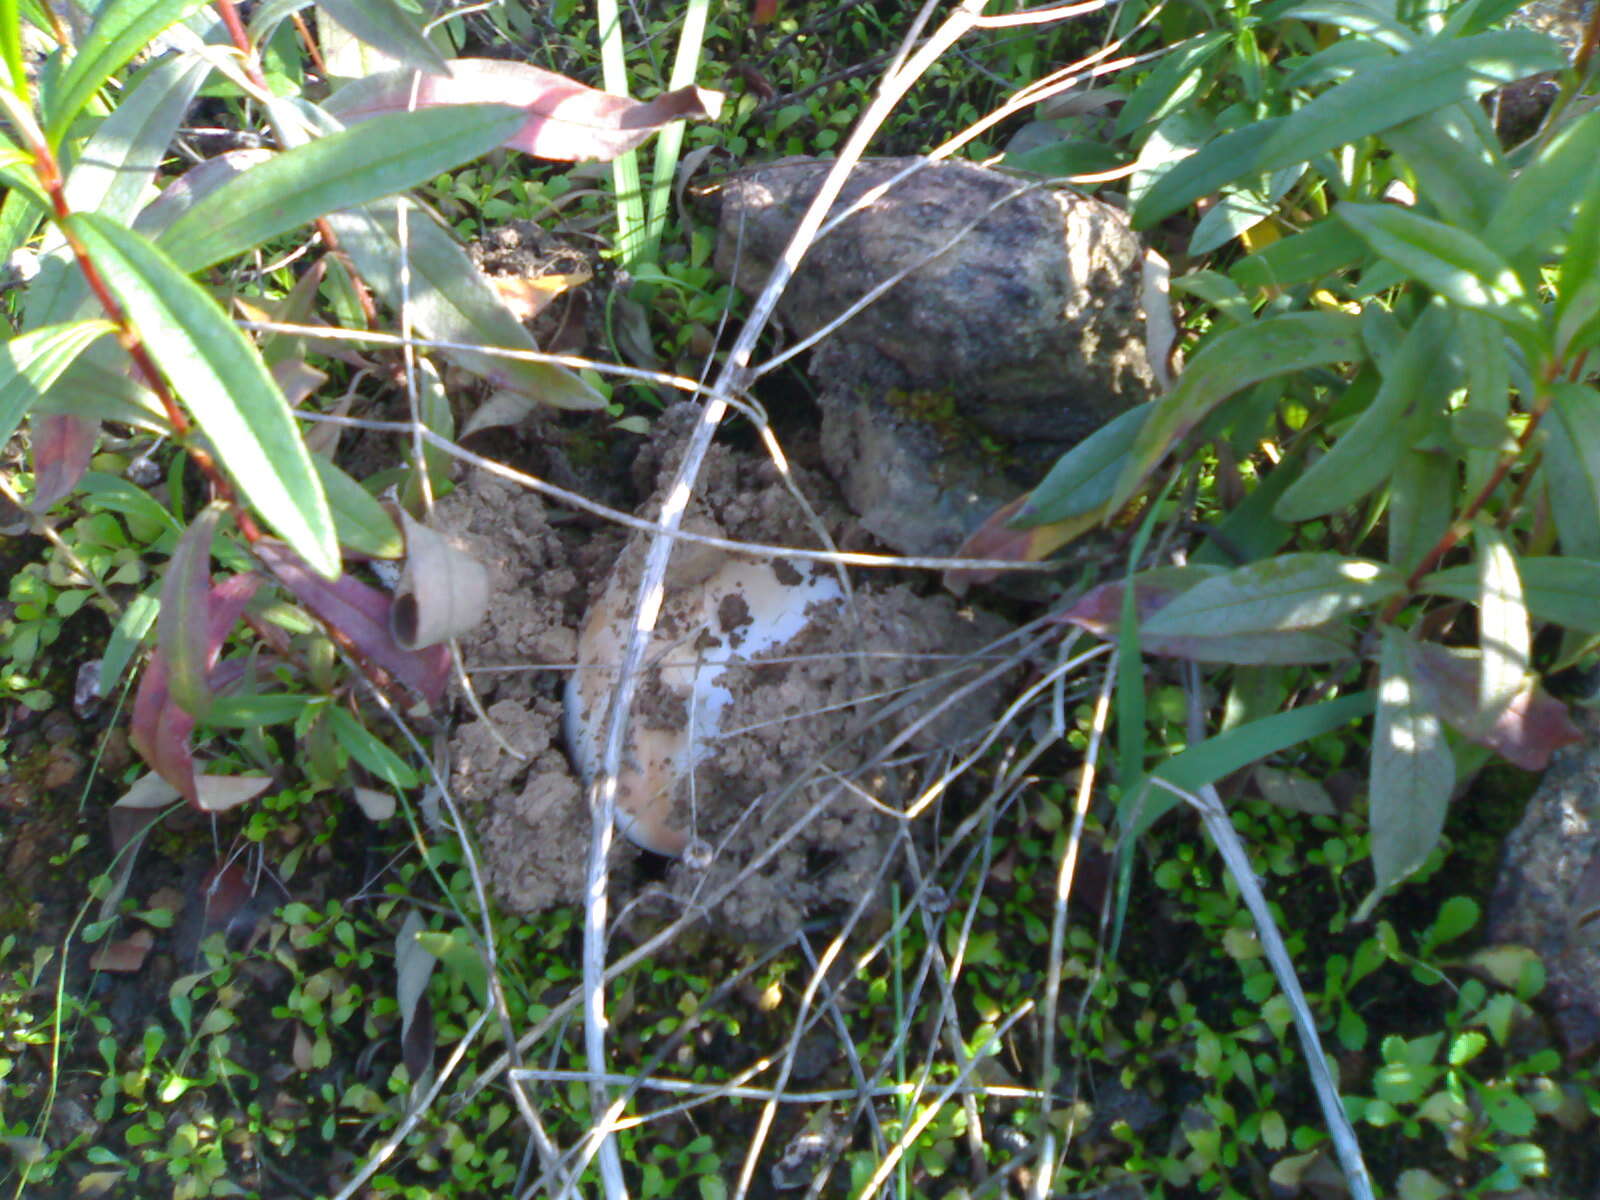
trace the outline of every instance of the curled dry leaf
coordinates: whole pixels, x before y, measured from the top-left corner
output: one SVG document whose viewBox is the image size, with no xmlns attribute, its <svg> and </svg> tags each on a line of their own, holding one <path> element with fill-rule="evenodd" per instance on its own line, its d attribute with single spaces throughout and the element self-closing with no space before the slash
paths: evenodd
<svg viewBox="0 0 1600 1200">
<path fill-rule="evenodd" d="M 406 563 L 390 612 L 390 626 L 395 642 L 405 650 L 414 651 L 442 644 L 476 626 L 487 612 L 490 588 L 489 572 L 483 565 L 437 531 L 401 512 L 406 548 Z"/>
<path fill-rule="evenodd" d="M 396 801 L 391 793 L 377 789 L 358 787 L 353 789 L 353 798 L 368 819 L 375 822 L 381 822 L 393 816 L 396 809 Z"/>
<path fill-rule="evenodd" d="M 441 106 L 488 103 L 507 104 L 525 109 L 528 119 L 506 145 L 540 158 L 562 161 L 609 160 L 642 144 L 652 133 L 678 119 L 716 118 L 721 108 L 723 94 L 695 87 L 681 88 L 645 102 L 592 89 L 566 77 L 523 63 L 499 59 L 451 59 L 449 75 L 426 75 L 410 70 L 384 72 L 351 82 L 326 101 L 325 108 L 348 125 L 384 113 Z"/>
<path fill-rule="evenodd" d="M 1059 522 L 1023 529 L 1013 528 L 1008 524 L 1026 505 L 1030 495 L 1024 494 L 1000 508 L 971 533 L 955 552 L 957 558 L 1000 560 L 1027 563 L 1039 561 L 1099 524 L 1104 514 L 1101 508 Z M 944 574 L 945 587 L 958 593 L 968 585 L 987 583 L 999 575 L 1000 571 L 981 569 L 953 569 Z"/>
</svg>

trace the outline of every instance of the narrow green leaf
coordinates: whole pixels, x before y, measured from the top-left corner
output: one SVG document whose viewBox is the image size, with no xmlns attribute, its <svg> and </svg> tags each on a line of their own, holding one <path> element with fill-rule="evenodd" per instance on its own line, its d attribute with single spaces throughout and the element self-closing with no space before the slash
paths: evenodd
<svg viewBox="0 0 1600 1200">
<path fill-rule="evenodd" d="M 1154 402 L 1146 402 L 1120 415 L 1064 454 L 1029 496 L 1020 511 L 1008 524 L 1014 528 L 1026 528 L 1056 522 L 1100 508 L 1110 499 L 1128 453 L 1132 448 L 1140 428 L 1150 414 Z"/>
<path fill-rule="evenodd" d="M 536 351 L 535 342 L 448 232 L 410 203 L 406 203 L 406 246 L 402 253 L 397 201 L 389 201 L 352 211 L 332 213 L 327 217 L 361 274 L 386 302 L 398 309 L 402 296 L 401 265 L 410 262 L 410 313 L 417 331 L 425 337 L 454 343 L 459 347 L 499 347 L 521 351 Z M 503 358 L 473 349 L 457 348 L 447 353 L 460 365 L 494 383 L 558 408 L 593 409 L 604 406 L 604 399 L 569 370 L 551 364 Z"/>
<path fill-rule="evenodd" d="M 69 208 L 74 211 L 91 211 L 122 224 L 130 223 L 141 206 L 191 102 L 212 70 L 211 63 L 196 56 L 178 55 L 155 64 L 119 99 L 116 108 L 85 144 L 67 178 L 65 188 Z"/>
<path fill-rule="evenodd" d="M 449 71 L 444 59 L 415 24 L 409 12 L 391 0 L 319 0 L 319 6 L 327 12 L 347 31 L 366 44 L 406 66 L 432 74 L 445 74 Z"/>
<path fill-rule="evenodd" d="M 1562 550 L 1566 554 L 1586 558 L 1600 558 L 1600 392 L 1580 384 L 1562 383 L 1553 385 L 1551 407 L 1543 426 L 1546 435 L 1545 480 Z"/>
<path fill-rule="evenodd" d="M 0 81 L 0 85 L 15 92 L 26 78 L 21 38 L 22 20 L 16 0 L 0 0 L 0 64 L 5 68 L 6 78 Z"/>
<path fill-rule="evenodd" d="M 377 116 L 352 128 L 292 148 L 240 174 L 198 200 L 160 235 L 158 242 L 185 271 L 196 271 L 241 253 L 274 236 L 338 210 L 353 208 L 405 189 L 488 152 L 521 126 L 526 116 L 519 109 L 502 105 L 461 105 Z"/>
<path fill-rule="evenodd" d="M 1149 773 L 1191 793 L 1254 763 L 1361 719 L 1373 711 L 1375 694 L 1365 691 L 1276 714 L 1220 733 L 1189 747 Z M 1136 809 L 1129 805 L 1124 811 L 1138 814 L 1125 835 L 1132 842 L 1178 801 L 1173 796 L 1141 779 L 1128 788 L 1128 795 L 1143 793 L 1144 800 Z"/>
<path fill-rule="evenodd" d="M 220 502 L 214 502 L 201 509 L 177 543 L 164 576 L 157 627 L 157 648 L 166 658 L 169 693 L 178 706 L 193 717 L 205 711 L 213 693 L 207 679 L 210 664 L 211 602 L 211 547 L 218 524 L 225 510 Z"/>
<path fill-rule="evenodd" d="M 112 630 L 101 660 L 100 686 L 102 694 L 109 695 L 114 692 L 128 663 L 143 644 L 144 638 L 157 620 L 160 606 L 157 595 L 147 592 L 133 598 Z"/>
<path fill-rule="evenodd" d="M 1600 274 L 1600 186 L 1591 186 L 1572 222 L 1560 269 L 1560 285 L 1556 293 L 1557 352 L 1566 357 L 1585 349 L 1588 343 L 1579 331 L 1593 327 L 1600 302 L 1596 281 Z"/>
<path fill-rule="evenodd" d="M 1319 365 L 1363 359 L 1358 319 L 1350 314 L 1318 312 L 1272 317 L 1212 338 L 1187 365 L 1173 390 L 1161 400 L 1141 428 L 1131 457 L 1118 481 L 1111 508 L 1125 504 L 1165 455 L 1222 401 L 1264 379 Z"/>
<path fill-rule="evenodd" d="M 1525 30 L 1487 33 L 1461 39 L 1436 41 L 1361 69 L 1351 79 L 1324 92 L 1291 115 L 1250 126 L 1218 139 L 1167 173 L 1135 206 L 1135 226 L 1147 227 L 1234 180 L 1302 162 L 1449 105 L 1471 100 L 1487 91 L 1538 72 L 1560 70 L 1566 65 L 1563 53 L 1551 38 Z"/>
<path fill-rule="evenodd" d="M 1356 919 L 1363 919 L 1381 895 L 1421 865 L 1438 842 L 1455 778 L 1454 763 L 1438 716 L 1431 710 L 1417 676 L 1413 644 L 1403 631 L 1384 626 L 1379 666 L 1380 680 L 1370 776 L 1371 849 L 1376 879 L 1375 887 Z"/>
<path fill-rule="evenodd" d="M 106 0 L 96 14 L 94 23 L 48 94 L 46 132 L 52 146 L 59 145 L 62 135 L 111 75 L 148 46 L 159 33 L 203 7 L 207 0 Z"/>
<path fill-rule="evenodd" d="M 1134 91 L 1120 111 L 1113 133 L 1114 138 L 1124 138 L 1148 124 L 1159 122 L 1192 95 L 1200 85 L 1202 66 L 1228 43 L 1229 34 L 1222 30 L 1211 30 L 1170 48 L 1160 62 Z"/>
<path fill-rule="evenodd" d="M 1591 200 L 1600 184 L 1600 110 L 1591 110 L 1564 127 L 1541 150 L 1538 158 L 1524 167 L 1504 194 L 1484 234 L 1485 241 L 1510 260 L 1525 249 L 1542 243 L 1553 244 L 1567 228 L 1579 205 Z"/>
<path fill-rule="evenodd" d="M 416 786 L 417 780 L 416 773 L 391 749 L 368 730 L 350 713 L 338 707 L 329 707 L 324 718 L 329 721 L 338 743 L 352 758 L 376 777 L 397 790 L 404 791 Z"/>
<path fill-rule="evenodd" d="M 150 354 L 195 418 L 245 498 L 316 570 L 332 579 L 341 570 L 337 541 L 324 493 L 291 412 L 256 351 L 210 297 L 157 248 L 133 232 L 89 214 L 77 214 L 69 221 L 133 320 Z"/>
<path fill-rule="evenodd" d="M 1600 561 L 1565 556 L 1521 558 L 1517 563 L 1525 608 L 1532 617 L 1583 634 L 1600 633 Z M 1477 564 L 1468 564 L 1429 574 L 1419 584 L 1421 591 L 1476 603 L 1482 591 Z"/>
<path fill-rule="evenodd" d="M 1308 22 L 1329 24 L 1348 31 L 1362 34 L 1398 53 L 1407 53 L 1415 50 L 1418 35 L 1392 18 L 1392 9 L 1386 11 L 1378 5 L 1362 3 L 1357 0 L 1307 0 L 1307 2 L 1293 5 L 1279 15 L 1280 20 L 1295 19 Z"/>
<path fill-rule="evenodd" d="M 381 503 L 358 482 L 321 454 L 312 454 L 312 460 L 327 496 L 339 544 L 352 551 L 372 558 L 391 559 L 400 557 L 405 549 L 403 539 L 394 521 Z"/>
<path fill-rule="evenodd" d="M 1436 397 L 1441 357 L 1451 325 L 1449 310 L 1436 303 L 1407 331 L 1397 350 L 1389 357 L 1385 374 L 1370 404 L 1321 459 L 1310 466 L 1284 493 L 1273 510 L 1278 519 L 1290 522 L 1304 521 L 1348 506 L 1388 480 L 1410 443 L 1403 433 L 1409 412 Z"/>
<path fill-rule="evenodd" d="M 213 699 L 204 716 L 203 724 L 210 727 L 249 728 L 260 726 L 289 723 L 297 720 L 319 701 L 312 696 L 274 693 L 242 696 L 220 696 Z"/>
<path fill-rule="evenodd" d="M 1204 581 L 1175 598 L 1142 624 L 1143 637 L 1212 637 L 1313 629 L 1349 614 L 1376 607 L 1401 591 L 1402 579 L 1397 570 L 1369 560 L 1347 558 L 1333 553 L 1289 553 L 1251 564 Z"/>
<path fill-rule="evenodd" d="M 1482 229 L 1507 191 L 1510 174 L 1487 119 L 1478 104 L 1460 104 L 1415 118 L 1386 131 L 1383 138 L 1402 157 L 1416 176 L 1419 195 L 1450 223 L 1470 229 Z M 1486 240 L 1509 256 L 1515 252 L 1497 237 L 1486 234 Z"/>
<path fill-rule="evenodd" d="M 1514 327 L 1533 329 L 1540 324 L 1537 310 L 1528 298 L 1520 279 L 1501 255 L 1468 232 L 1395 206 L 1345 203 L 1338 206 L 1334 214 L 1361 235 L 1375 251 L 1427 286 L 1461 306 L 1485 312 Z"/>
<path fill-rule="evenodd" d="M 1497 421 L 1503 430 L 1508 430 L 1510 377 L 1509 354 L 1504 331 L 1483 314 L 1464 309 L 1457 311 L 1456 344 L 1460 349 L 1466 372 L 1467 397 L 1463 410 L 1481 423 Z M 1465 494 L 1474 495 L 1484 486 L 1497 466 L 1502 446 L 1467 450 L 1465 457 Z"/>
<path fill-rule="evenodd" d="M 1457 482 L 1457 462 L 1451 455 L 1407 449 L 1401 456 L 1392 474 L 1388 508 L 1388 531 L 1389 561 L 1402 571 L 1414 567 L 1448 530 L 1453 515 L 1451 505 Z"/>
<path fill-rule="evenodd" d="M 1243 288 L 1287 287 L 1299 283 L 1320 279 L 1355 263 L 1371 254 L 1368 245 L 1350 229 L 1336 221 L 1323 219 L 1305 230 L 1274 242 L 1234 264 L 1228 274 Z"/>
<path fill-rule="evenodd" d="M 79 355 L 92 343 L 115 329 L 111 322 L 96 319 L 48 326 L 27 331 L 0 343 L 0 445 L 8 440 L 26 414 L 36 408 L 44 396 Z"/>
<path fill-rule="evenodd" d="M 1515 557 L 1505 534 L 1483 517 L 1475 523 L 1480 589 L 1478 600 L 1481 658 L 1477 710 L 1486 728 L 1493 726 L 1515 698 L 1526 689 L 1531 651 L 1529 616 Z"/>
</svg>

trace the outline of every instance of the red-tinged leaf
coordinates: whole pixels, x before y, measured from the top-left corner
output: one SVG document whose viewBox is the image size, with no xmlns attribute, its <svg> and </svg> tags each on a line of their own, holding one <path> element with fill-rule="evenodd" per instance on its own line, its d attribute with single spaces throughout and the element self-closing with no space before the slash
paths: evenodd
<svg viewBox="0 0 1600 1200">
<path fill-rule="evenodd" d="M 442 700 L 449 679 L 450 657 L 448 646 L 440 645 L 407 652 L 394 639 L 390 627 L 393 598 L 345 574 L 330 582 L 321 578 L 284 544 L 263 540 L 255 548 L 258 557 L 290 592 L 319 620 L 346 638 L 355 651 L 435 705 Z"/>
<path fill-rule="evenodd" d="M 1220 567 L 1192 566 L 1156 568 L 1134 576 L 1136 614 L 1141 624 L 1178 596 L 1203 581 L 1222 573 Z M 1103 640 L 1114 641 L 1119 635 L 1125 581 L 1117 580 L 1099 585 L 1083 595 L 1069 608 L 1056 615 L 1056 619 L 1074 624 Z"/>
<path fill-rule="evenodd" d="M 128 974 L 140 971 L 154 943 L 154 935 L 150 929 L 141 928 L 132 932 L 127 938 L 101 946 L 89 960 L 91 970 Z"/>
<path fill-rule="evenodd" d="M 210 613 L 211 605 L 210 567 L 213 536 L 225 510 L 220 502 L 212 502 L 196 516 L 175 547 L 163 581 L 157 625 L 156 653 L 164 658 L 167 669 L 167 685 L 170 696 L 183 710 L 198 717 L 212 699 L 206 676 L 216 657 L 211 647 Z"/>
<path fill-rule="evenodd" d="M 1556 749 L 1582 740 L 1582 733 L 1572 719 L 1566 706 L 1548 695 L 1531 676 L 1520 690 L 1497 714 L 1485 714 L 1479 711 L 1481 655 L 1475 651 L 1448 648 L 1430 643 L 1417 645 L 1415 674 L 1419 685 L 1426 689 L 1433 711 L 1462 735 L 1492 749 L 1517 766 L 1530 770 L 1544 770 Z"/>
<path fill-rule="evenodd" d="M 758 26 L 769 24 L 776 19 L 778 10 L 778 0 L 755 0 L 752 11 L 751 21 L 753 25 Z"/>
<path fill-rule="evenodd" d="M 453 105 L 491 103 L 518 106 L 529 114 L 521 129 L 503 144 L 541 158 L 560 161 L 609 160 L 642 144 L 652 133 L 678 119 L 715 118 L 720 111 L 723 95 L 696 87 L 678 89 L 646 102 L 595 90 L 563 76 L 524 63 L 493 59 L 451 59 L 449 75 L 425 75 L 409 70 L 388 71 L 351 82 L 325 102 L 326 109 L 348 125 L 384 113 Z"/>
<path fill-rule="evenodd" d="M 982 559 L 1026 563 L 1039 561 L 1100 523 L 1105 511 L 1099 507 L 1059 522 L 1022 529 L 1010 527 L 1010 521 L 1027 506 L 1029 495 L 1025 494 L 1001 507 L 971 533 L 954 554 L 957 558 Z M 997 570 L 975 569 L 955 569 L 945 573 L 945 585 L 956 591 L 968 585 L 990 582 L 1001 573 Z"/>
<path fill-rule="evenodd" d="M 100 422 L 69 414 L 38 414 L 32 423 L 32 452 L 36 484 L 30 506 L 35 512 L 43 512 L 75 489 L 89 468 Z"/>
<path fill-rule="evenodd" d="M 145 670 L 135 699 L 130 726 L 130 742 L 147 764 L 193 806 L 202 806 L 189 742 L 196 718 L 177 704 L 171 693 L 170 666 L 166 655 L 159 645 Z M 240 666 L 218 668 L 215 664 L 223 643 L 259 586 L 260 580 L 252 575 L 236 575 L 211 586 L 207 600 L 205 663 L 207 687 L 214 692 L 239 677 Z"/>
</svg>

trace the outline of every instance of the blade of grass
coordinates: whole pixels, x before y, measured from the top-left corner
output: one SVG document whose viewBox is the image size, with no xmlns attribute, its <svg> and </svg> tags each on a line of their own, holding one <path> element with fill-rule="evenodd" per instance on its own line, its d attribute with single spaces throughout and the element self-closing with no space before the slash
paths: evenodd
<svg viewBox="0 0 1600 1200">
<path fill-rule="evenodd" d="M 645 215 L 637 151 L 630 150 L 619 156 L 612 163 L 613 183 L 618 205 L 616 249 L 622 266 L 628 267 L 641 260 L 645 244 Z M 621 16 L 617 0 L 595 0 L 601 46 L 602 80 L 605 90 L 620 95 L 629 95 Z"/>
<path fill-rule="evenodd" d="M 662 130 L 657 139 L 648 204 L 648 214 L 640 256 L 643 261 L 656 261 L 685 131 L 685 123 L 678 120 Z M 673 90 L 695 84 L 709 12 L 709 0 L 689 0 L 668 87 Z"/>
</svg>

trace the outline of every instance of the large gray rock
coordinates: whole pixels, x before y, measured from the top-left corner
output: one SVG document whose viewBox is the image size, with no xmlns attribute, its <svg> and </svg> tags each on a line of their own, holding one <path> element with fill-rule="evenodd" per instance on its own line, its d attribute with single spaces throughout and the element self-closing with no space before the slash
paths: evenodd
<svg viewBox="0 0 1600 1200">
<path fill-rule="evenodd" d="M 809 367 L 823 410 L 823 455 L 867 529 L 907 553 L 947 553 L 993 509 L 1036 481 L 1055 456 L 1124 408 L 1149 398 L 1154 382 L 1145 352 L 1141 295 L 1143 251 L 1120 210 L 1066 189 L 1033 185 L 968 164 L 952 162 L 922 168 L 894 185 L 810 249 L 778 310 L 796 336 L 814 334 L 878 284 L 912 267 L 909 275 L 819 344 Z M 717 267 L 749 294 L 759 290 L 831 164 L 824 160 L 788 159 L 736 173 L 721 183 Z M 917 159 L 887 159 L 861 163 L 845 186 L 841 205 L 887 183 Z"/>
<path fill-rule="evenodd" d="M 1549 980 L 1541 1001 L 1550 1008 L 1571 1053 L 1584 1054 L 1600 1044 L 1600 733 L 1590 717 L 1586 743 L 1558 751 L 1519 824 L 1507 841 L 1489 912 L 1489 937 L 1494 942 L 1527 945 L 1540 954 Z"/>
</svg>

